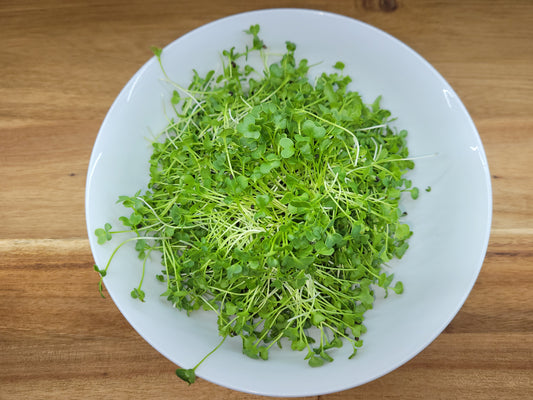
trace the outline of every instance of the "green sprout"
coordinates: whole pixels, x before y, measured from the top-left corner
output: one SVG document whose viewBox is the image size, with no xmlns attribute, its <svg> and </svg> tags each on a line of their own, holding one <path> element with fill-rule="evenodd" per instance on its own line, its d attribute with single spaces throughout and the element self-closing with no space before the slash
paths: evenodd
<svg viewBox="0 0 533 400">
<path fill-rule="evenodd" d="M 252 25 L 247 32 L 252 36 L 252 44 L 240 53 L 234 48 L 222 52 L 222 71 L 217 75 L 214 70 L 201 77 L 195 70 L 187 88 L 170 80 L 163 67 L 161 48 L 152 48 L 167 81 L 175 88 L 170 104 L 175 114 L 158 140 L 153 142 L 153 152 L 149 161 L 150 179 L 147 190 L 130 196 L 120 196 L 119 201 L 132 214 L 119 218 L 128 231 L 136 235 L 118 244 L 104 269 L 95 268 L 103 279 L 117 250 L 127 242 L 134 241 L 143 265 L 141 282 L 130 295 L 144 301 L 145 295 L 141 288 L 148 256 L 154 250 L 162 254 L 162 271 L 156 278 L 167 285 L 162 295 L 173 305 L 189 314 L 201 309 L 216 313 L 220 343 L 192 369 L 177 369 L 176 374 L 190 384 L 194 382 L 197 367 L 229 337 L 241 337 L 243 353 L 251 358 L 267 360 L 271 348 L 286 339 L 292 350 L 302 352 L 310 367 L 317 367 L 334 360 L 328 350 L 348 344 L 352 349 L 352 358 L 363 344 L 365 312 L 373 308 L 376 286 L 399 294 L 403 292 L 403 282 L 396 282 L 386 263 L 405 254 L 412 231 L 403 221 L 399 203 L 403 192 L 417 199 L 418 191 L 404 175 L 415 166 L 407 148 L 407 131 L 397 132 L 391 125 L 391 112 L 381 107 L 380 98 L 367 106 L 358 93 L 349 89 L 351 78 L 343 74 L 344 63 L 336 62 L 333 73 L 321 73 L 312 83 L 308 77 L 309 65 L 306 59 L 296 60 L 296 44 L 287 41 L 285 51 L 278 61 L 269 63 L 258 25 Z M 255 52 L 261 56 L 266 67 L 260 74 L 247 64 L 249 56 Z M 111 226 L 107 224 L 94 232 L 102 245 L 112 238 Z"/>
</svg>

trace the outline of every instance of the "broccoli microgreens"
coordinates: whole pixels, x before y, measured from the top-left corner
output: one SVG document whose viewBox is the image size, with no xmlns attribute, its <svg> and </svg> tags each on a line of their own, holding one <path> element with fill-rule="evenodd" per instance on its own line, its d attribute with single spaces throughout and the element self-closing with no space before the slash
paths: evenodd
<svg viewBox="0 0 533 400">
<path fill-rule="evenodd" d="M 240 336 L 243 353 L 252 358 L 267 360 L 272 346 L 288 342 L 292 350 L 304 352 L 310 366 L 316 367 L 333 360 L 329 350 L 349 343 L 354 357 L 362 344 L 364 313 L 373 307 L 376 286 L 400 294 L 404 286 L 389 271 L 386 263 L 405 254 L 412 231 L 401 219 L 400 198 L 404 191 L 416 199 L 418 192 L 403 175 L 415 166 L 408 154 L 405 129 L 398 132 L 390 126 L 391 113 L 380 106 L 380 97 L 371 105 L 364 104 L 359 94 L 348 89 L 351 78 L 343 74 L 344 63 L 336 62 L 333 73 L 323 73 L 310 83 L 308 76 L 309 67 L 307 59 L 295 60 L 295 43 L 286 42 L 286 51 L 277 62 L 268 64 L 263 41 L 258 37 L 259 26 L 255 25 L 245 32 L 252 35 L 252 46 L 239 53 L 233 48 L 222 52 L 222 72 L 209 71 L 203 78 L 195 71 L 187 89 L 171 81 L 163 68 L 162 49 L 152 48 L 167 81 L 175 88 L 170 102 L 176 114 L 162 134 L 162 140 L 154 141 L 149 166 L 151 179 L 145 192 L 118 198 L 124 207 L 131 209 L 131 215 L 119 218 L 124 226 L 136 234 L 116 247 L 104 269 L 95 268 L 103 278 L 116 251 L 126 243 L 134 240 L 144 267 L 141 282 L 130 295 L 143 301 L 145 295 L 141 288 L 147 256 L 154 250 L 161 252 L 163 270 L 156 278 L 167 284 L 163 295 L 174 306 L 188 314 L 201 308 L 216 313 L 219 333 L 223 339 L 213 351 L 229 336 Z M 259 52 L 267 68 L 260 73 L 246 63 L 251 52 Z M 175 374 L 190 383 L 194 382 L 196 369 L 207 356 L 191 369 L 178 369 Z M 111 239 L 111 225 L 95 231 L 99 244 Z"/>
</svg>

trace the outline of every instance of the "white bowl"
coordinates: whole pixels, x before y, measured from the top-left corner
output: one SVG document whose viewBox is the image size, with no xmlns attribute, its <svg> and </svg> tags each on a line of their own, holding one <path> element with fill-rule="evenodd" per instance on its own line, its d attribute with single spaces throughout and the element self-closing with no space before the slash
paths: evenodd
<svg viewBox="0 0 533 400">
<path fill-rule="evenodd" d="M 318 70 L 328 70 L 337 60 L 346 63 L 345 73 L 353 78 L 352 89 L 358 91 L 368 104 L 382 94 L 382 105 L 398 117 L 397 126 L 409 130 L 408 143 L 412 156 L 434 155 L 416 160 L 416 168 L 408 175 L 421 190 L 419 200 L 404 199 L 402 205 L 408 212 L 406 219 L 414 232 L 406 256 L 394 265 L 395 276 L 404 282 L 405 294 L 377 299 L 373 309 L 366 314 L 367 333 L 363 336 L 364 346 L 350 361 L 348 344 L 334 353 L 335 362 L 311 369 L 303 359 L 304 354 L 287 350 L 273 350 L 268 361 L 253 360 L 242 354 L 240 338 L 230 339 L 196 371 L 199 377 L 234 390 L 272 396 L 312 396 L 344 390 L 369 382 L 397 368 L 418 354 L 438 336 L 458 312 L 472 288 L 482 265 L 488 243 L 492 211 L 490 176 L 483 146 L 469 114 L 454 91 L 432 66 L 410 48 L 389 35 L 364 23 L 343 16 L 317 11 L 293 9 L 272 9 L 239 14 L 210 23 L 183 36 L 164 48 L 163 61 L 171 78 L 186 86 L 190 81 L 192 68 L 204 73 L 220 64 L 220 52 L 233 46 L 242 49 L 251 40 L 243 31 L 253 24 L 261 24 L 260 36 L 272 51 L 284 51 L 286 39 L 297 44 L 296 58 L 308 58 L 310 64 L 323 61 Z M 166 125 L 164 104 L 171 91 L 161 80 L 160 68 L 153 56 L 129 81 L 110 108 L 98 135 L 89 165 L 86 192 L 86 217 L 91 247 L 96 263 L 102 267 L 120 239 L 98 246 L 93 231 L 108 222 L 119 228 L 118 217 L 126 213 L 116 202 L 119 195 L 132 195 L 148 183 L 148 161 L 151 151 L 148 138 Z M 162 269 L 157 259 L 149 263 L 144 287 L 148 299 L 143 303 L 130 297 L 130 292 L 138 283 L 142 267 L 132 246 L 120 249 L 104 281 L 107 290 L 121 312 L 142 337 L 168 359 L 184 368 L 192 367 L 219 342 L 215 316 L 206 312 L 198 312 L 189 317 L 174 308 L 159 296 L 166 288 L 152 277 Z M 429 194 L 423 191 L 428 185 L 433 189 Z"/>
</svg>

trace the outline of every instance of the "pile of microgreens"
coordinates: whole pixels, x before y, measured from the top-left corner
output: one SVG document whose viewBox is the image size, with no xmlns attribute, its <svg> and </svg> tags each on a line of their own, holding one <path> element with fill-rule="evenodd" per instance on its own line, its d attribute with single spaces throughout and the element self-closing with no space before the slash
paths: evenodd
<svg viewBox="0 0 533 400">
<path fill-rule="evenodd" d="M 117 250 L 127 242 L 134 241 L 140 258 L 144 260 L 141 282 L 130 294 L 144 302 L 145 293 L 141 290 L 147 257 L 154 249 L 162 254 L 163 272 L 156 277 L 168 286 L 163 295 L 176 307 L 189 313 L 199 309 L 210 310 L 218 315 L 218 330 L 224 341 L 227 336 L 240 336 L 246 356 L 267 360 L 271 347 L 286 341 L 292 350 L 303 351 L 310 366 L 315 367 L 333 360 L 327 350 L 348 343 L 353 349 L 352 358 L 362 343 L 364 313 L 373 307 L 375 285 L 383 288 L 386 298 L 390 289 L 399 294 L 404 290 L 401 281 L 392 286 L 393 274 L 387 273 L 386 264 L 395 257 L 401 258 L 408 247 L 407 240 L 412 234 L 408 225 L 401 222 L 400 195 L 407 191 L 415 199 L 419 192 L 403 174 L 415 166 L 406 146 L 406 130 L 395 133 L 389 125 L 391 113 L 381 108 L 379 98 L 370 106 L 364 105 L 359 94 L 348 89 L 351 78 L 342 74 L 344 66 L 340 61 L 335 64 L 336 73 L 322 73 L 312 84 L 308 78 L 308 60 L 295 60 L 295 44 L 286 41 L 286 51 L 279 61 L 267 65 L 264 42 L 258 37 L 259 25 L 253 25 L 247 31 L 253 38 L 252 46 L 241 53 L 232 48 L 222 52 L 223 70 L 217 75 L 213 70 L 202 77 L 196 71 L 188 89 L 171 81 L 163 67 L 160 49 L 152 48 L 166 79 L 176 87 L 170 102 L 176 115 L 164 131 L 164 140 L 154 141 L 150 164 L 150 180 L 146 193 L 119 197 L 119 201 L 133 212 L 119 219 L 135 235 L 117 246 L 104 269 L 94 268 L 104 277 Z M 247 62 L 251 52 L 259 52 L 265 64 L 265 71 L 255 71 Z M 191 384 L 195 379 L 195 370 L 205 359 L 192 369 L 177 369 L 177 375 Z M 112 238 L 111 225 L 95 230 L 100 244 Z"/>
</svg>

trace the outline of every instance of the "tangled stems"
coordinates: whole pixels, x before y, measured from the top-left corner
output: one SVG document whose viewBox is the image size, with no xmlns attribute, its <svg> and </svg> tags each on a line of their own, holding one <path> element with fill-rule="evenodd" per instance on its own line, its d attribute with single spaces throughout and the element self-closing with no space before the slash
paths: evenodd
<svg viewBox="0 0 533 400">
<path fill-rule="evenodd" d="M 167 285 L 163 295 L 174 306 L 189 313 L 202 309 L 216 313 L 219 334 L 223 338 L 213 351 L 219 348 L 228 336 L 240 336 L 246 356 L 266 360 L 272 347 L 288 340 L 293 351 L 306 351 L 305 358 L 312 368 L 333 361 L 330 349 L 350 343 L 355 357 L 365 332 L 364 313 L 373 307 L 375 286 L 400 294 L 404 286 L 388 273 L 386 264 L 394 258 L 401 258 L 407 249 L 411 232 L 409 226 L 401 221 L 400 198 L 407 191 L 415 198 L 419 193 L 403 175 L 415 166 L 407 151 L 406 131 L 397 132 L 389 125 L 392 113 L 380 107 L 380 97 L 372 105 L 365 105 L 358 93 L 348 90 L 351 78 L 342 74 L 344 65 L 338 62 L 333 73 L 322 73 L 313 83 L 308 80 L 308 60 L 295 61 L 296 44 L 286 42 L 286 51 L 277 62 L 269 63 L 264 44 L 258 36 L 259 25 L 248 29 L 253 44 L 240 53 L 233 49 L 223 51 L 222 73 L 210 71 L 203 77 L 195 72 L 188 88 L 173 82 L 164 70 L 161 50 L 153 49 L 166 79 L 175 89 L 170 103 L 176 115 L 153 145 L 148 190 L 129 196 L 120 196 L 119 201 L 132 212 L 120 221 L 137 235 L 117 246 L 112 257 L 125 242 L 134 241 L 143 263 L 143 280 L 146 259 L 152 250 L 160 251 L 163 269 L 157 278 Z M 212 351 L 193 368 L 176 370 L 178 376 L 190 383 L 194 382 L 196 370 Z M 246 61 L 255 53 L 259 53 L 266 68 L 261 72 L 255 71 Z M 101 244 L 112 238 L 111 226 L 107 224 L 96 233 Z M 132 293 L 133 297 L 145 299 L 140 285 Z M 107 273 L 109 263 L 101 270 L 95 267 L 102 277 Z"/>
</svg>

